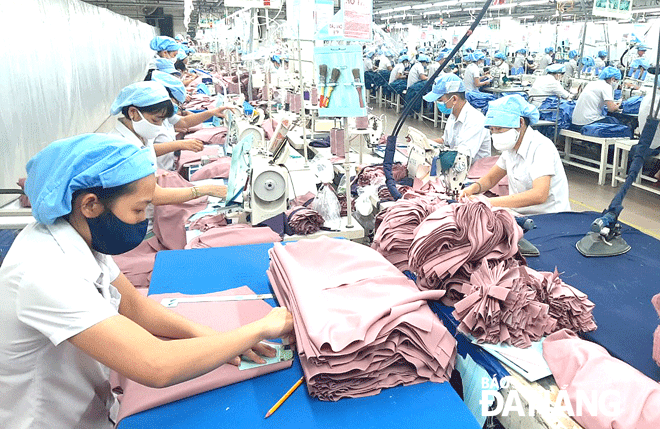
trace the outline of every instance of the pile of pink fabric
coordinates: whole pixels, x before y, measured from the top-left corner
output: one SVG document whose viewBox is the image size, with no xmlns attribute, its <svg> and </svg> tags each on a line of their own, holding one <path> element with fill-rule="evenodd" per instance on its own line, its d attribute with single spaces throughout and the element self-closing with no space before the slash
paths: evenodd
<svg viewBox="0 0 660 429">
<path fill-rule="evenodd" d="M 660 326 L 657 327 L 654 333 L 653 352 L 653 358 L 660 367 Z M 656 294 L 652 299 L 652 303 L 657 311 L 660 317 L 660 294 Z"/>
<path fill-rule="evenodd" d="M 190 133 L 185 136 L 186 139 L 197 139 L 201 141 L 206 144 L 222 145 L 225 141 L 227 132 L 227 127 L 205 127 Z"/>
<path fill-rule="evenodd" d="M 453 276 L 467 264 L 480 264 L 482 260 L 503 260 L 514 257 L 518 252 L 517 244 L 524 233 L 513 217 L 508 211 L 501 209 L 492 209 L 487 199 L 483 198 L 474 199 L 439 207 L 418 226 L 414 233 L 414 238 L 409 250 L 409 265 L 416 273 L 419 287 L 423 289 L 435 289 L 440 287 L 442 281 Z"/>
<path fill-rule="evenodd" d="M 229 225 L 228 224 L 225 214 L 218 214 L 214 215 L 205 216 L 194 221 L 189 224 L 188 229 L 191 230 L 199 230 L 205 232 L 213 228 L 222 227 Z"/>
<path fill-rule="evenodd" d="M 224 156 L 226 157 L 221 157 L 200 168 L 191 175 L 190 180 L 193 181 L 208 179 L 216 179 L 220 178 L 225 179 L 229 178 L 231 162 L 231 157 Z"/>
<path fill-rule="evenodd" d="M 368 166 L 363 168 L 358 175 L 357 180 L 358 186 L 365 186 L 385 183 L 385 176 L 382 165 L 376 165 L 372 166 Z M 392 174 L 395 181 L 401 180 L 407 176 L 407 170 L 406 166 L 400 163 L 394 163 L 392 166 Z"/>
<path fill-rule="evenodd" d="M 149 287 L 155 261 L 156 254 L 162 250 L 168 250 L 158 241 L 157 237 L 152 237 L 139 244 L 135 249 L 123 254 L 111 256 L 122 272 L 135 287 L 140 288 L 147 288 Z"/>
<path fill-rule="evenodd" d="M 206 110 L 214 108 L 218 98 L 203 94 L 196 93 L 191 95 L 191 99 L 184 104 L 185 109 L 190 110 Z M 199 78 L 199 83 L 201 83 L 201 78 Z M 194 84 L 195 86 L 198 84 Z"/>
<path fill-rule="evenodd" d="M 321 237 L 317 239 L 275 245 L 270 251 L 271 263 L 267 273 L 278 301 L 293 313 L 298 352 L 310 395 L 323 400 L 335 401 L 345 397 L 358 397 L 378 394 L 384 388 L 430 381 L 439 382 L 448 381 L 453 367 L 456 353 L 456 341 L 426 304 L 426 299 L 440 299 L 444 291 L 421 291 L 406 277 L 373 249 L 350 241 Z"/>
<path fill-rule="evenodd" d="M 302 206 L 297 206 L 285 212 L 285 215 L 289 226 L 294 234 L 306 235 L 318 232 L 325 222 L 324 218 L 315 210 Z"/>
<path fill-rule="evenodd" d="M 184 247 L 187 249 L 221 247 L 225 247 L 252 244 L 269 243 L 281 241 L 281 237 L 269 227 L 255 227 L 245 224 L 234 224 L 226 226 L 210 228 L 201 235 L 194 238 Z"/>
<path fill-rule="evenodd" d="M 202 156 L 208 156 L 210 159 L 215 160 L 220 158 L 220 154 L 224 152 L 216 146 L 205 146 L 203 150 L 199 152 L 195 152 L 187 150 L 182 150 L 177 163 L 177 171 L 183 175 L 187 171 L 187 167 L 194 165 L 199 165 L 201 162 Z"/>
<path fill-rule="evenodd" d="M 492 156 L 490 157 L 482 158 L 474 162 L 471 166 L 467 177 L 472 181 L 476 181 L 487 174 L 496 163 L 499 156 Z M 504 196 L 509 195 L 508 176 L 504 176 L 497 184 L 489 190 L 494 194 L 500 196 Z"/>
</svg>

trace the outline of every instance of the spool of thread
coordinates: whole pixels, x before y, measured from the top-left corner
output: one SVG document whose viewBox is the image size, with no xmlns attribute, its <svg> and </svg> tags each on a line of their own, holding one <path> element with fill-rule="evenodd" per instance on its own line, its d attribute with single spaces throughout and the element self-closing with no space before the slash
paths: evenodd
<svg viewBox="0 0 660 429">
<path fill-rule="evenodd" d="M 292 98 L 291 109 L 292 112 L 299 112 L 301 109 L 302 105 L 301 98 L 300 94 L 292 94 Z"/>
<path fill-rule="evenodd" d="M 356 129 L 361 130 L 366 130 L 368 127 L 368 118 L 367 116 L 364 116 L 360 117 L 356 117 Z"/>
<path fill-rule="evenodd" d="M 332 154 L 340 157 L 344 157 L 345 151 L 344 130 L 339 128 L 332 128 L 330 137 L 331 149 Z"/>
<path fill-rule="evenodd" d="M 310 93 L 309 91 L 305 91 L 303 92 L 304 100 L 310 100 Z"/>
<path fill-rule="evenodd" d="M 319 98 L 318 89 L 314 84 L 311 89 L 311 103 L 313 106 L 317 106 L 319 102 Z"/>
</svg>

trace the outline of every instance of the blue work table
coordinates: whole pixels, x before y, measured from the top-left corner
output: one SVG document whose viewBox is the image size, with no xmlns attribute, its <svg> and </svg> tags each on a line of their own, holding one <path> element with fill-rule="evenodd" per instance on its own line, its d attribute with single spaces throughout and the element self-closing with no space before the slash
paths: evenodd
<svg viewBox="0 0 660 429">
<path fill-rule="evenodd" d="M 264 419 L 265 414 L 303 374 L 297 356 L 291 368 L 266 375 L 184 399 L 127 417 L 118 424 L 119 429 L 164 427 L 169 428 L 278 428 L 282 427 L 332 429 L 443 427 L 455 429 L 478 429 L 479 425 L 466 406 L 449 383 L 426 383 L 410 386 L 401 386 L 384 390 L 378 395 L 366 398 L 342 399 L 336 402 L 325 402 L 309 396 L 306 387 L 301 385 L 269 419 Z M 272 243 L 221 248 L 166 251 L 157 254 L 149 294 L 180 292 L 187 294 L 202 294 L 248 285 L 255 293 L 269 293 L 270 288 L 266 273 L 269 263 L 268 252 Z M 276 303 L 268 299 L 271 306 Z"/>
</svg>

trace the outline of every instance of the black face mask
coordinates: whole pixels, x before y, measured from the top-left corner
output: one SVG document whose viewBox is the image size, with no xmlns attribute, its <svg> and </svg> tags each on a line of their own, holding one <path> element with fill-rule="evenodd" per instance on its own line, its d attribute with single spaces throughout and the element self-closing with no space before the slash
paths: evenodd
<svg viewBox="0 0 660 429">
<path fill-rule="evenodd" d="M 148 219 L 136 224 L 129 224 L 122 221 L 114 215 L 111 211 L 107 210 L 95 218 L 86 218 L 89 227 L 92 239 L 92 248 L 101 253 L 109 255 L 118 255 L 130 251 L 139 245 L 145 237 L 147 231 L 148 223 Z"/>
</svg>

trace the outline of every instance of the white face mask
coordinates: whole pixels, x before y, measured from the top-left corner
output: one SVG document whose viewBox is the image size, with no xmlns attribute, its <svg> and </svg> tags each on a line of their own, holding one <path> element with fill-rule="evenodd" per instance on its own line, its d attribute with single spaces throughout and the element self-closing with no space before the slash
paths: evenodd
<svg viewBox="0 0 660 429">
<path fill-rule="evenodd" d="M 141 137 L 147 140 L 153 139 L 160 134 L 162 130 L 162 126 L 153 124 L 146 119 L 138 109 L 138 113 L 142 119 L 136 122 L 131 120 L 134 131 Z"/>
<path fill-rule="evenodd" d="M 618 86 L 618 82 L 617 81 L 613 81 L 612 80 L 611 85 L 614 91 L 615 90 L 616 90 Z"/>
<path fill-rule="evenodd" d="M 495 149 L 501 152 L 513 149 L 518 141 L 519 135 L 519 131 L 513 128 L 503 133 L 493 133 L 491 134 L 493 145 Z"/>
</svg>

